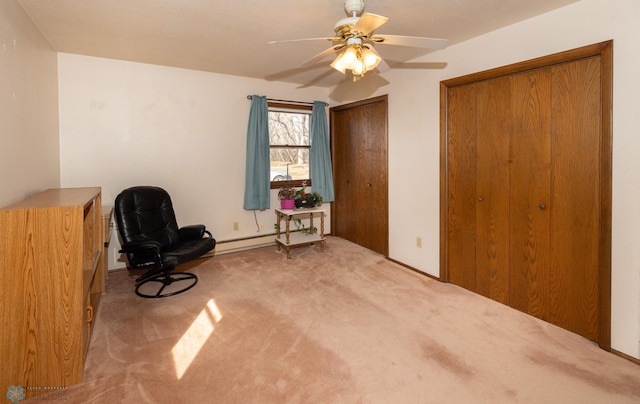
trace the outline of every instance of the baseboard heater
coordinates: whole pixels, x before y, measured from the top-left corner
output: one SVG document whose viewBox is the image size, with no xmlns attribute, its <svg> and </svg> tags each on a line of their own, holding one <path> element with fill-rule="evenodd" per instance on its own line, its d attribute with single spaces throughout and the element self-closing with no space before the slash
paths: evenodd
<svg viewBox="0 0 640 404">
<path fill-rule="evenodd" d="M 225 240 L 218 240 L 215 249 L 215 254 L 223 254 L 228 253 L 269 246 L 275 246 L 275 239 L 276 233 L 254 236 L 233 239 Z"/>
</svg>

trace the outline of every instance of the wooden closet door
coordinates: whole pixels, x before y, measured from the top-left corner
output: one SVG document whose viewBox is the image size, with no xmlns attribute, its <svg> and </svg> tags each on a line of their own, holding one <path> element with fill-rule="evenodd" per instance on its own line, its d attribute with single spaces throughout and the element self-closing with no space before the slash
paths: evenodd
<svg viewBox="0 0 640 404">
<path fill-rule="evenodd" d="M 332 233 L 384 255 L 388 256 L 388 196 L 387 101 L 386 95 L 352 104 L 331 108 L 331 139 L 334 176 L 335 202 L 332 207 L 331 220 Z"/>
<path fill-rule="evenodd" d="M 510 132 L 510 77 L 503 77 L 492 80 L 487 80 L 476 84 L 477 110 L 476 200 L 476 252 L 475 256 L 476 266 L 476 292 L 500 302 L 508 304 L 510 283 L 509 272 L 504 269 L 509 267 L 509 255 L 510 233 L 509 226 L 510 212 L 509 208 L 510 194 L 510 147 L 511 143 Z"/>
<path fill-rule="evenodd" d="M 449 281 L 472 291 L 476 291 L 476 158 L 477 152 L 476 135 L 477 121 L 476 103 L 477 97 L 475 84 L 470 84 L 450 88 L 448 92 L 448 107 L 447 122 L 448 134 L 446 151 L 447 155 L 447 182 L 448 186 L 446 198 L 447 210 L 446 256 Z"/>
<path fill-rule="evenodd" d="M 551 229 L 551 252 L 549 258 L 552 270 L 549 275 L 549 316 L 548 321 L 593 340 L 597 340 L 599 319 L 599 286 L 598 282 L 601 232 L 601 221 L 602 164 L 601 147 L 602 132 L 601 79 L 600 58 L 593 57 L 552 67 L 551 122 L 551 147 L 552 151 L 551 172 L 552 199 L 550 203 Z"/>
<path fill-rule="evenodd" d="M 449 271 L 449 281 L 503 303 L 508 303 L 509 293 L 508 263 L 509 257 L 509 149 L 510 145 L 509 128 L 509 116 L 510 104 L 503 94 L 509 93 L 509 77 L 454 87 L 449 92 L 448 148 L 448 207 L 449 217 L 447 238 Z"/>
<path fill-rule="evenodd" d="M 511 85 L 511 146 L 510 217 L 510 233 L 511 237 L 510 258 L 508 269 L 510 280 L 510 305 L 517 309 L 548 321 L 549 278 L 550 264 L 549 250 L 551 237 L 550 230 L 550 163 L 551 159 L 550 138 L 551 104 L 551 69 L 541 69 L 512 76 Z"/>
<path fill-rule="evenodd" d="M 444 279 L 598 342 L 604 349 L 610 349 L 611 165 L 611 41 L 555 55 L 442 82 L 444 113 L 442 152 L 445 162 L 442 166 L 443 213 L 442 217 L 443 265 L 441 274 Z"/>
<path fill-rule="evenodd" d="M 513 76 L 512 85 L 512 173 L 510 204 L 511 219 L 510 306 L 594 340 L 598 334 L 598 264 L 600 232 L 600 141 L 600 75 L 599 62 L 595 57 Z"/>
</svg>

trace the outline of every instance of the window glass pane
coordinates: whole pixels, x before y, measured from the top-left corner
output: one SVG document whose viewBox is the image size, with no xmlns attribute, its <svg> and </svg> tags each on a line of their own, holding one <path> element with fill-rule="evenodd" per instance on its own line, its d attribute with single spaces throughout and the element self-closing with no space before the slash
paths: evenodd
<svg viewBox="0 0 640 404">
<path fill-rule="evenodd" d="M 286 180 L 300 180 L 309 179 L 309 126 L 310 114 L 305 112 L 297 112 L 269 111 L 268 115 L 269 119 L 269 123 L 271 172 L 271 181 Z M 295 146 L 306 146 L 300 148 Z"/>
<path fill-rule="evenodd" d="M 271 162 L 271 181 L 286 180 L 300 180 L 309 179 L 309 148 L 284 148 L 272 147 L 270 156 Z"/>
<path fill-rule="evenodd" d="M 309 146 L 309 124 L 310 114 L 306 113 L 292 112 L 285 112 L 269 111 L 268 115 L 269 119 L 269 133 L 271 145 L 304 145 Z"/>
</svg>

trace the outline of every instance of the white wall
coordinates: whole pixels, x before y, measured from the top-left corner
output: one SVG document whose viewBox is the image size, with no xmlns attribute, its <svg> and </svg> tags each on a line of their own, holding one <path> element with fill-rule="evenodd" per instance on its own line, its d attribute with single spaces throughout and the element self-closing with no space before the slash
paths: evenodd
<svg viewBox="0 0 640 404">
<path fill-rule="evenodd" d="M 382 76 L 391 83 L 377 89 L 362 89 L 372 95 L 389 93 L 390 237 L 390 257 L 433 275 L 439 275 L 439 81 L 612 39 L 614 43 L 613 170 L 612 277 L 612 348 L 639 359 L 640 277 L 640 184 L 639 177 L 640 169 L 638 129 L 640 125 L 637 96 L 640 92 L 640 23 L 640 0 L 584 0 L 571 5 L 428 55 L 413 62 L 447 62 L 446 68 L 438 70 L 394 70 Z M 331 97 L 342 102 L 348 101 L 348 90 L 337 88 L 332 91 Z M 416 248 L 417 235 L 424 239 L 423 249 Z"/>
<path fill-rule="evenodd" d="M 65 187 L 102 186 L 104 205 L 112 204 L 120 191 L 133 185 L 156 185 L 165 188 L 171 195 L 179 225 L 204 223 L 219 241 L 274 233 L 275 216 L 272 210 L 257 213 L 257 226 L 253 211 L 243 210 L 246 132 L 250 103 L 246 95 L 257 94 L 272 98 L 305 101 L 326 100 L 328 90 L 323 88 L 296 89 L 294 85 L 197 71 L 61 53 L 59 57 L 61 186 Z M 271 208 L 280 205 L 272 191 Z M 233 231 L 233 222 L 239 222 L 239 231 Z"/>
<path fill-rule="evenodd" d="M 0 1 L 0 207 L 16 202 L 45 189 L 59 187 L 58 111 L 57 68 L 56 53 L 42 36 L 16 1 Z"/>
</svg>

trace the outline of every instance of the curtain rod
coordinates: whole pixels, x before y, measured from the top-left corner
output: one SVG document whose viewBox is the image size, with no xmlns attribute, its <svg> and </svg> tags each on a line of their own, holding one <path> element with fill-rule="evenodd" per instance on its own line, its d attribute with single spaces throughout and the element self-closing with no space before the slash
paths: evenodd
<svg viewBox="0 0 640 404">
<path fill-rule="evenodd" d="M 287 100 L 275 99 L 267 98 L 267 101 L 280 102 L 295 104 L 309 105 L 313 105 L 315 103 L 311 102 L 295 101 Z M 251 100 L 253 96 L 251 95 L 247 95 L 247 99 Z M 329 104 L 325 102 L 325 106 L 328 106 Z"/>
</svg>

